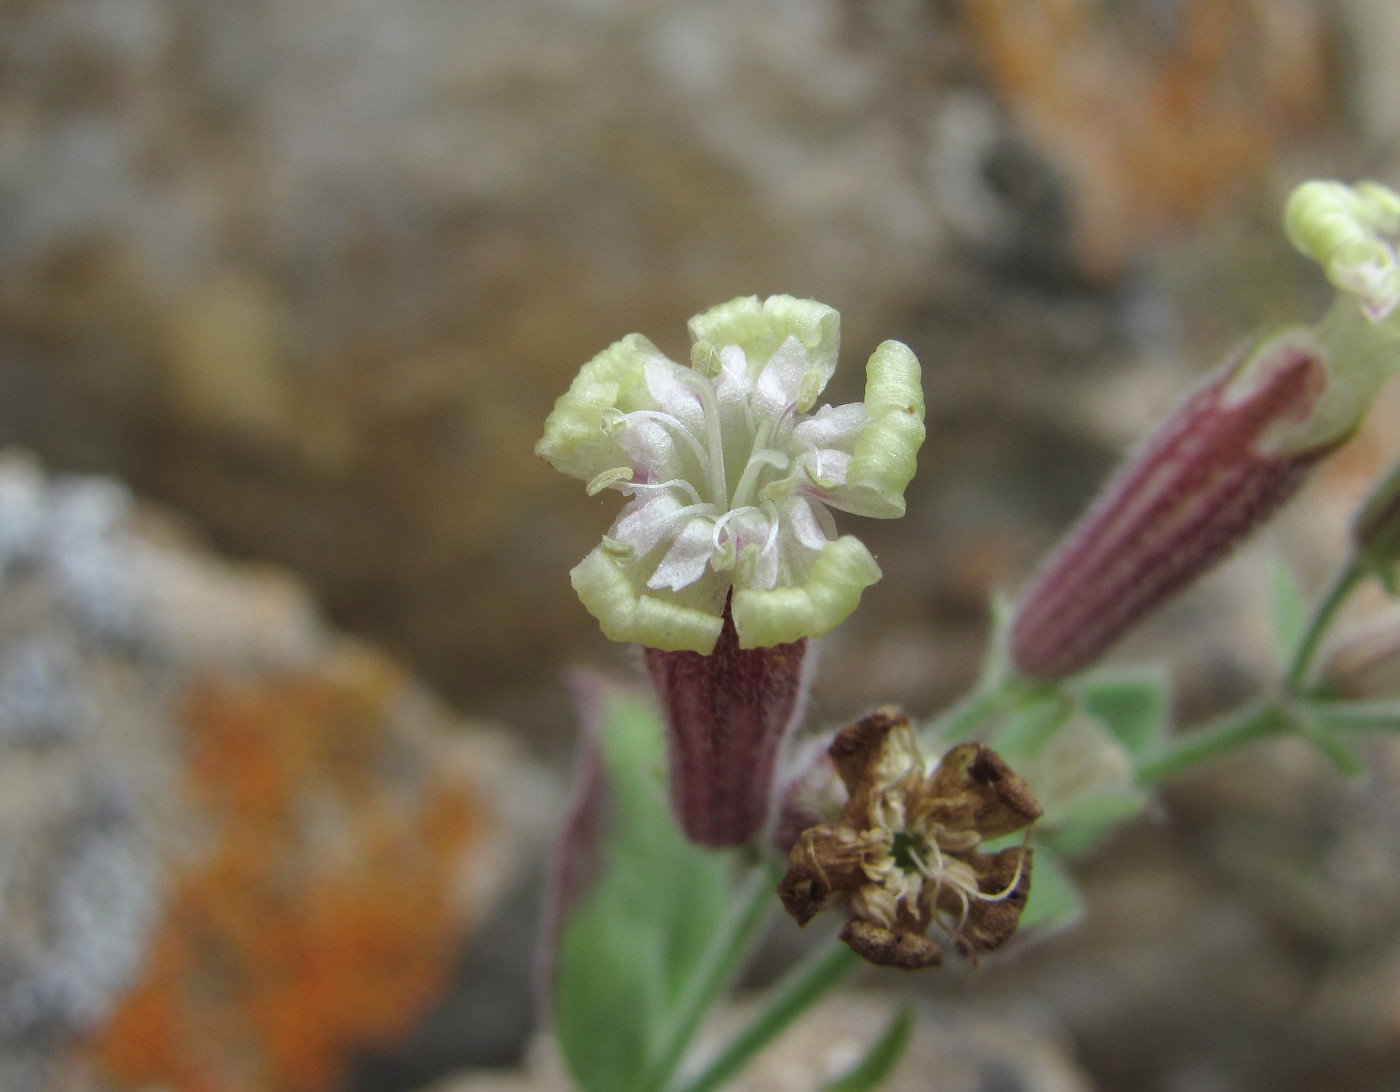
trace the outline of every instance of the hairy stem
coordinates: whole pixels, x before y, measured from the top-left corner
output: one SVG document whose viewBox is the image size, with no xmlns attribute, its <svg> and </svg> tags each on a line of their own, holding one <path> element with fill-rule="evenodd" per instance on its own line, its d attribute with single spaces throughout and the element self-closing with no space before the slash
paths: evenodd
<svg viewBox="0 0 1400 1092">
<path fill-rule="evenodd" d="M 973 691 L 931 724 L 929 735 L 943 741 L 962 741 L 974 737 L 980 729 L 993 720 L 1013 711 L 1049 690 L 1046 684 L 1033 682 L 1012 674 L 994 684 Z"/>
<path fill-rule="evenodd" d="M 655 1055 L 634 1087 L 642 1090 L 663 1089 L 671 1079 L 694 1035 L 742 960 L 749 952 L 777 904 L 772 892 L 780 875 L 772 867 L 761 866 L 754 868 L 737 894 L 729 917 L 712 939 L 695 979 L 691 981 L 670 1025 L 665 1031 Z"/>
<path fill-rule="evenodd" d="M 695 1077 L 681 1086 L 679 1092 L 713 1092 L 743 1068 L 749 1061 L 835 986 L 860 963 L 860 958 L 843 943 L 834 941 L 829 945 L 820 949 L 793 970 L 772 992 L 759 1015 Z"/>
<path fill-rule="evenodd" d="M 1138 785 L 1150 786 L 1187 771 L 1254 741 L 1291 730 L 1294 726 L 1286 711 L 1277 703 L 1272 702 L 1246 709 L 1210 726 L 1185 733 L 1175 738 L 1163 752 L 1143 762 L 1135 772 Z"/>
</svg>

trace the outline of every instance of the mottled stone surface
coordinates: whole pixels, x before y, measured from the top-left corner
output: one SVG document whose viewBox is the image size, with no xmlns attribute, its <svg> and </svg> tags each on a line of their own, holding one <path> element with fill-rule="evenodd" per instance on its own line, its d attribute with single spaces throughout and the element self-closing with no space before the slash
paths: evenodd
<svg viewBox="0 0 1400 1092">
<path fill-rule="evenodd" d="M 390 660 L 327 629 L 299 584 L 281 572 L 230 565 L 197 550 L 167 521 L 140 506 L 111 478 L 46 476 L 35 461 L 11 452 L 0 457 L 0 921 L 0 1082 L 7 1090 L 168 1088 L 308 1092 L 333 1087 L 361 1050 L 401 1037 L 442 993 L 466 938 L 521 870 L 526 846 L 537 845 L 549 808 L 540 785 L 499 733 L 456 719 Z"/>
</svg>

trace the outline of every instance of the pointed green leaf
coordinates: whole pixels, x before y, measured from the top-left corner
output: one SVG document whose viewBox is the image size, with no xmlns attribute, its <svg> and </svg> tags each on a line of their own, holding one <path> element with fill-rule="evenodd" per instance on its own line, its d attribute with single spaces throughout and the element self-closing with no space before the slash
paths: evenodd
<svg viewBox="0 0 1400 1092">
<path fill-rule="evenodd" d="M 1330 762 L 1339 773 L 1350 778 L 1359 777 L 1365 773 L 1365 763 L 1358 754 L 1335 737 L 1325 732 L 1319 732 L 1306 735 L 1309 741 L 1320 754 Z"/>
<path fill-rule="evenodd" d="M 914 1014 L 910 1005 L 904 1004 L 896 1013 L 880 1036 L 871 1046 L 863 1057 L 845 1074 L 822 1086 L 821 1092 L 869 1092 L 883 1084 L 891 1075 L 906 1049 L 912 1033 Z"/>
<path fill-rule="evenodd" d="M 1081 855 L 1096 847 L 1120 824 L 1139 815 L 1145 806 L 1146 794 L 1141 792 L 1121 792 L 1112 794 L 1087 796 L 1072 801 L 1053 812 L 1053 824 L 1037 831 L 1036 844 L 1053 847 L 1055 853 L 1066 858 Z M 1039 868 L 1039 848 L 1035 867 Z"/>
<path fill-rule="evenodd" d="M 705 954 L 711 938 L 724 921 L 730 896 L 730 857 L 694 846 L 685 840 L 673 819 L 666 793 L 663 732 L 652 707 L 619 689 L 607 696 L 598 739 L 608 791 L 600 872 L 563 921 L 555 965 L 554 998 L 556 1039 L 569 1070 L 584 1092 L 617 1092 L 628 1088 L 645 1072 Z"/>
<path fill-rule="evenodd" d="M 1010 714 L 992 739 L 991 746 L 1009 764 L 1014 768 L 1031 760 L 1042 751 L 1068 719 L 1073 711 L 1073 703 L 1062 691 L 1054 690 L 1039 697 Z"/>
<path fill-rule="evenodd" d="M 1084 915 L 1084 902 L 1078 886 L 1055 853 L 1047 847 L 1037 845 L 1034 850 L 1031 889 L 1020 919 L 1019 928 L 1023 930 L 1031 929 L 1050 930 L 1065 928 L 1076 923 Z"/>
<path fill-rule="evenodd" d="M 1365 772 L 1365 764 L 1359 755 L 1332 733 L 1324 719 L 1311 714 L 1310 710 L 1298 709 L 1295 723 L 1301 735 L 1344 776 L 1356 778 Z"/>
<path fill-rule="evenodd" d="M 1139 669 L 1134 671 L 1100 672 L 1085 678 L 1080 685 L 1080 702 L 1085 711 L 1100 719 L 1134 759 L 1153 753 L 1159 747 L 1168 726 L 1170 711 L 1170 689 L 1164 673 L 1153 669 Z"/>
</svg>

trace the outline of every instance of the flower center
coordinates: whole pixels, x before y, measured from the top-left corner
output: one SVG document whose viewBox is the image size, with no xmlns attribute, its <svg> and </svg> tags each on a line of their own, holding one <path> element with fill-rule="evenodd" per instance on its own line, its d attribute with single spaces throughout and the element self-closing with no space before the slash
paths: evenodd
<svg viewBox="0 0 1400 1092">
<path fill-rule="evenodd" d="M 905 831 L 894 832 L 890 853 L 896 865 L 907 872 L 927 872 L 927 861 L 930 855 L 930 847 L 923 839 Z"/>
</svg>

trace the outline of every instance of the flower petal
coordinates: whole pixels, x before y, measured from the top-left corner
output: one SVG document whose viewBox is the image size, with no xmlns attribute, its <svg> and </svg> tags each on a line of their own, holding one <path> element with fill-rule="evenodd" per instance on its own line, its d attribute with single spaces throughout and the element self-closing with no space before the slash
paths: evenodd
<svg viewBox="0 0 1400 1092">
<path fill-rule="evenodd" d="M 844 486 L 825 500 L 833 506 L 855 514 L 878 518 L 896 518 L 905 513 L 903 492 L 915 473 L 917 454 L 925 436 L 923 399 L 919 364 L 912 351 L 899 342 L 887 341 L 879 345 L 867 364 L 867 381 L 864 406 L 869 419 L 856 439 Z"/>
<path fill-rule="evenodd" d="M 646 361 L 667 359 L 648 339 L 639 334 L 631 334 L 605 349 L 584 365 L 566 393 L 558 398 L 546 422 L 544 434 L 534 450 L 559 471 L 586 481 L 624 461 L 614 437 L 602 427 L 607 413 L 650 407 L 651 399 L 642 380 Z"/>
<path fill-rule="evenodd" d="M 994 751 L 980 743 L 965 743 L 954 747 L 944 755 L 929 782 L 919 810 L 949 832 L 975 831 L 984 839 L 996 838 L 1022 829 L 1041 815 L 1042 811 L 1023 778 L 1010 769 Z"/>
<path fill-rule="evenodd" d="M 670 480 L 679 476 L 683 464 L 676 440 L 667 427 L 654 419 L 643 417 L 629 417 L 617 432 L 616 446 L 623 452 L 633 469 L 638 480 L 654 483 Z"/>
<path fill-rule="evenodd" d="M 703 432 L 705 425 L 704 408 L 696 389 L 685 381 L 685 372 L 691 370 L 663 359 L 645 361 L 644 376 L 647 389 L 659 410 L 676 418 L 686 429 L 698 434 Z"/>
<path fill-rule="evenodd" d="M 638 584 L 626 570 L 623 561 L 600 545 L 570 572 L 571 582 L 582 603 L 599 622 L 605 636 L 615 641 L 632 642 L 667 651 L 691 650 L 708 656 L 713 650 L 723 624 L 721 614 L 639 592 Z"/>
<path fill-rule="evenodd" d="M 629 502 L 609 529 L 608 537 L 628 547 L 637 558 L 652 552 L 675 529 L 673 519 L 684 505 L 684 501 L 668 490 L 658 490 Z"/>
<path fill-rule="evenodd" d="M 961 955 L 974 955 L 997 949 L 1016 931 L 1030 891 L 1033 856 L 1031 848 L 1018 846 L 1004 849 L 994 855 L 972 854 L 966 858 L 977 875 L 981 898 L 972 898 L 966 905 L 966 919 L 953 936 Z M 944 888 L 940 904 L 945 913 L 962 915 L 964 908 L 962 901 L 952 899 L 952 888 Z"/>
<path fill-rule="evenodd" d="M 840 335 L 840 315 L 833 309 L 817 302 L 776 294 L 761 303 L 757 297 L 740 297 L 695 316 L 687 324 L 693 341 L 710 343 L 716 346 L 739 345 L 744 349 L 751 374 L 758 373 L 786 338 L 795 337 L 807 350 L 809 366 L 818 374 L 809 394 L 815 399 L 835 371 Z"/>
<path fill-rule="evenodd" d="M 916 932 L 888 929 L 876 923 L 853 917 L 839 936 L 852 950 L 871 963 L 902 970 L 916 970 L 939 966 L 942 961 L 942 952 L 936 942 Z"/>
<path fill-rule="evenodd" d="M 778 888 L 778 894 L 789 914 L 801 925 L 805 925 L 818 913 L 851 897 L 866 881 L 863 866 L 870 846 L 858 838 L 842 837 L 838 825 L 822 823 L 803 832 L 789 854 L 789 868 Z"/>
<path fill-rule="evenodd" d="M 815 414 L 800 421 L 793 430 L 793 440 L 807 449 L 833 448 L 851 452 L 868 418 L 866 407 L 861 403 L 849 403 L 838 407 L 824 405 Z"/>
<path fill-rule="evenodd" d="M 779 504 L 780 518 L 789 530 L 793 540 L 808 549 L 820 551 L 825 548 L 830 540 L 824 529 L 820 518 L 816 510 L 822 503 L 802 496 L 792 496 Z"/>
<path fill-rule="evenodd" d="M 805 636 L 819 636 L 844 620 L 857 607 L 862 590 L 880 579 L 880 570 L 869 550 L 854 536 L 843 536 L 826 545 L 812 566 L 805 583 L 799 586 L 775 588 L 771 590 L 736 587 L 732 603 L 732 611 L 742 647 L 749 648 L 791 642 Z"/>
<path fill-rule="evenodd" d="M 801 399 L 805 377 L 812 369 L 806 350 L 798 339 L 790 336 L 781 343 L 763 367 L 754 386 L 752 405 L 757 412 L 776 420 L 791 406 L 795 406 Z"/>
<path fill-rule="evenodd" d="M 692 518 L 680 533 L 654 573 L 647 582 L 648 587 L 657 590 L 665 588 L 678 592 L 699 580 L 704 574 L 714 550 L 713 535 L 713 521 L 705 518 Z"/>
<path fill-rule="evenodd" d="M 827 752 L 849 794 L 845 820 L 860 829 L 871 829 L 880 825 L 880 819 L 875 813 L 876 803 L 890 787 L 911 775 L 918 780 L 923 780 L 925 765 L 908 718 L 896 706 L 883 706 L 838 732 Z"/>
<path fill-rule="evenodd" d="M 779 534 L 772 521 L 759 508 L 748 508 L 737 512 L 726 526 L 728 553 L 734 560 L 736 585 L 769 590 L 776 585 L 780 564 Z"/>
</svg>

